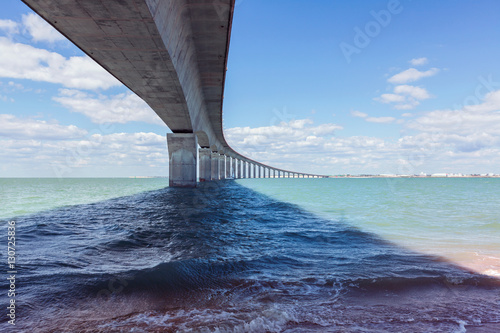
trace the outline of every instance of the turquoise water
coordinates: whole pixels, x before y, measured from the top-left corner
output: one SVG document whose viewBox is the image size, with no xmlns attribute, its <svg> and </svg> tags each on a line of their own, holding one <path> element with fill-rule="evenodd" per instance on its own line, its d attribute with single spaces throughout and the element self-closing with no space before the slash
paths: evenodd
<svg viewBox="0 0 500 333">
<path fill-rule="evenodd" d="M 0 219 L 10 218 L 16 216 L 34 213 L 45 210 L 72 205 L 96 202 L 117 197 L 131 195 L 145 191 L 159 189 L 168 186 L 168 179 L 164 178 L 67 178 L 60 179 L 48 178 L 0 178 Z"/>
<path fill-rule="evenodd" d="M 21 281 L 16 296 L 16 328 L 20 332 L 304 332 L 426 332 L 495 332 L 500 322 L 500 280 L 495 278 L 499 271 L 499 179 L 251 179 L 201 183 L 197 189 L 169 188 L 166 179 L 2 179 L 1 186 L 0 234 L 7 235 L 7 221 L 15 221 L 17 281 Z M 1 316 L 0 331 L 9 331 L 8 317 Z M 8 291 L 10 282 L 6 279 L 0 281 L 0 290 Z"/>
<path fill-rule="evenodd" d="M 237 180 L 240 184 L 280 200 L 296 204 L 314 213 L 333 220 L 342 219 L 364 231 L 373 233 L 404 247 L 427 254 L 441 256 L 463 266 L 488 275 L 500 276 L 500 178 L 333 178 L 329 179 L 265 179 Z"/>
<path fill-rule="evenodd" d="M 348 178 L 327 179 L 244 179 L 236 181 L 242 185 L 281 201 L 296 204 L 311 212 L 331 220 L 344 220 L 363 231 L 374 233 L 401 246 L 428 254 L 442 256 L 463 266 L 485 274 L 500 276 L 500 178 Z M 162 188 L 168 186 L 168 178 L 157 178 L 135 179 L 130 178 L 28 179 L 0 179 L 0 219 L 4 219 L 70 205 L 85 204 Z"/>
</svg>

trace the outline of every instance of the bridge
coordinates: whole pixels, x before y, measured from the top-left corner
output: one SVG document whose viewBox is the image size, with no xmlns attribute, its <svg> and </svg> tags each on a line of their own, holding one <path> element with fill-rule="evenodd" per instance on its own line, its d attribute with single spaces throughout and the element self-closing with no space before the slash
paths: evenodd
<svg viewBox="0 0 500 333">
<path fill-rule="evenodd" d="M 176 187 L 195 187 L 198 181 L 210 181 L 231 178 L 318 178 L 326 176 L 295 172 L 269 166 L 239 154 L 227 144 L 223 133 L 222 110 L 229 47 L 235 0 L 21 0 L 27 5 L 148 104 L 173 132 L 166 134 L 169 158 L 169 185 Z"/>
</svg>

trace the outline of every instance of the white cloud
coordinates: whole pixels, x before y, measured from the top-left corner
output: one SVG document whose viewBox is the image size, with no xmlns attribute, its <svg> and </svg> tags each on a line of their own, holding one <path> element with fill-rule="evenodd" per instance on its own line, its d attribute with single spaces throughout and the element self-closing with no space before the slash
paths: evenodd
<svg viewBox="0 0 500 333">
<path fill-rule="evenodd" d="M 316 126 L 312 126 L 313 124 L 312 120 L 308 119 L 303 119 L 299 120 L 293 120 L 287 123 L 283 122 L 276 126 L 258 127 L 260 128 L 240 127 L 232 128 L 225 130 L 225 137 L 229 140 L 235 141 L 237 145 L 261 145 L 267 142 L 273 145 L 273 143 L 281 145 L 293 141 L 302 141 L 311 136 L 329 136 L 334 135 L 336 131 L 342 129 L 341 126 L 334 124 L 323 124 Z"/>
<path fill-rule="evenodd" d="M 400 95 L 394 94 L 382 94 L 380 97 L 376 98 L 375 99 L 375 100 L 385 104 L 399 102 L 403 102 L 405 101 L 405 97 Z"/>
<path fill-rule="evenodd" d="M 424 65 L 428 63 L 428 59 L 426 57 L 423 57 L 419 58 L 415 58 L 409 61 L 409 63 L 413 66 L 419 66 Z"/>
<path fill-rule="evenodd" d="M 408 85 L 399 85 L 394 88 L 394 94 L 383 94 L 379 97 L 373 99 L 377 101 L 386 104 L 396 103 L 393 108 L 400 110 L 408 110 L 414 108 L 420 104 L 419 100 L 423 100 L 427 99 L 431 97 L 427 90 L 425 88 Z"/>
<path fill-rule="evenodd" d="M 78 56 L 67 58 L 57 53 L 33 47 L 29 45 L 14 42 L 5 37 L 0 37 L 0 59 L 2 59 L 0 66 L 0 77 L 10 78 L 23 79 L 61 84 L 66 87 L 81 89 L 107 89 L 111 87 L 123 85 L 120 82 L 91 59 L 86 56 Z"/>
<path fill-rule="evenodd" d="M 410 96 L 418 100 L 424 100 L 430 98 L 428 91 L 424 88 L 408 85 L 399 85 L 394 88 L 394 92 L 397 94 L 401 94 Z"/>
<path fill-rule="evenodd" d="M 368 117 L 367 116 L 366 121 L 376 123 L 391 123 L 395 121 L 397 119 L 393 117 Z"/>
<path fill-rule="evenodd" d="M 110 134 L 90 134 L 72 139 L 48 138 L 28 139 L 29 135 L 19 139 L 12 138 L 0 140 L 0 160 L 2 160 L 1 175 L 20 176 L 33 175 L 37 176 L 58 177 L 91 176 L 108 176 L 155 175 L 164 176 L 168 174 L 168 154 L 165 137 L 154 133 L 114 133 Z M 37 173 L 33 174 L 33 166 L 35 162 Z"/>
<path fill-rule="evenodd" d="M 406 102 L 406 103 L 394 105 L 394 108 L 398 110 L 409 110 L 413 109 L 417 106 L 420 105 L 420 102 L 416 100 L 412 99 L 407 101 Z"/>
<path fill-rule="evenodd" d="M 19 32 L 19 24 L 11 20 L 4 20 L 0 19 L 0 30 L 5 30 L 8 35 L 15 34 Z"/>
<path fill-rule="evenodd" d="M 366 121 L 376 123 L 391 123 L 395 121 L 397 119 L 393 117 L 369 117 L 368 114 L 358 111 L 352 111 L 351 114 L 352 115 L 355 117 L 364 118 Z"/>
<path fill-rule="evenodd" d="M 351 115 L 353 115 L 355 117 L 366 118 L 368 115 L 365 113 L 358 111 L 351 111 Z"/>
<path fill-rule="evenodd" d="M 427 77 L 433 76 L 439 72 L 439 69 L 435 68 L 431 68 L 430 70 L 424 71 L 420 71 L 414 68 L 410 68 L 393 76 L 388 79 L 388 82 L 398 84 L 402 84 L 416 81 L 421 79 Z"/>
<path fill-rule="evenodd" d="M 64 89 L 60 89 L 59 96 L 52 98 L 71 111 L 83 114 L 88 117 L 92 122 L 100 124 L 107 123 L 125 123 L 133 121 L 141 121 L 154 124 L 164 124 L 163 122 L 149 106 L 141 99 L 136 95 L 129 92 L 112 96 L 97 95 L 98 96 L 77 90 Z"/>
<path fill-rule="evenodd" d="M 483 103 L 475 105 L 467 106 L 457 110 L 436 110 L 425 114 L 407 123 L 407 126 L 411 129 L 420 131 L 416 138 L 432 141 L 440 145 L 451 147 L 451 150 L 457 152 L 469 152 L 487 149 L 498 149 L 500 146 L 500 90 L 489 93 L 485 97 Z"/>
<path fill-rule="evenodd" d="M 0 114 L 0 136 L 9 138 L 24 139 L 53 140 L 63 140 L 81 138 L 87 134 L 86 130 L 80 129 L 73 125 L 64 126 L 54 122 L 50 123 L 44 121 L 28 118 L 19 118 L 13 115 L 7 114 Z"/>
<path fill-rule="evenodd" d="M 32 37 L 33 41 L 37 42 L 44 41 L 50 42 L 52 43 L 58 41 L 66 40 L 66 38 L 62 35 L 54 28 L 39 16 L 33 13 L 22 15 L 22 21 L 24 26 Z"/>
<path fill-rule="evenodd" d="M 500 90 L 496 90 L 498 91 L 492 91 L 485 95 L 484 98 L 484 102 L 480 104 L 476 105 L 470 105 L 464 106 L 464 110 L 468 111 L 469 112 L 483 112 L 496 111 L 500 110 Z"/>
<path fill-rule="evenodd" d="M 332 135 L 338 125 L 330 124 L 332 131 L 325 135 L 313 134 L 316 125 L 309 121 L 302 121 L 307 125 L 300 129 L 293 129 L 290 123 L 283 123 L 276 127 L 244 128 L 232 128 L 225 131 L 228 143 L 238 151 L 258 161 L 277 167 L 298 171 L 329 174 L 348 173 L 382 173 L 411 174 L 443 172 L 460 172 L 471 173 L 500 172 L 500 112 L 485 111 L 473 118 L 471 114 L 465 119 L 456 119 L 456 115 L 435 111 L 420 117 L 406 121 L 408 128 L 418 133 L 405 136 L 398 140 L 388 140 L 380 138 L 363 136 L 343 137 Z M 394 123 L 398 119 L 391 117 L 370 117 L 362 112 L 352 110 L 351 115 L 376 123 Z M 490 107 L 496 99 L 496 94 L 492 94 L 476 109 Z"/>
</svg>

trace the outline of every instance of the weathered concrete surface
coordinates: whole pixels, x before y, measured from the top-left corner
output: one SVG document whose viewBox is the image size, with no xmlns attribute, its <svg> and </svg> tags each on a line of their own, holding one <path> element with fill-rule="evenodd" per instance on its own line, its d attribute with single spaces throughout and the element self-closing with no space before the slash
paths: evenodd
<svg viewBox="0 0 500 333">
<path fill-rule="evenodd" d="M 242 177 L 241 172 L 241 161 L 239 159 L 235 159 L 235 167 L 236 165 L 235 174 L 235 178 L 240 179 Z"/>
<path fill-rule="evenodd" d="M 225 178 L 231 178 L 231 158 L 230 156 L 226 156 L 226 161 L 225 172 L 226 170 Z"/>
<path fill-rule="evenodd" d="M 221 179 L 221 180 L 226 178 L 225 166 L 225 155 L 221 154 L 219 157 L 219 179 Z"/>
<path fill-rule="evenodd" d="M 174 133 L 197 133 L 201 147 L 215 146 L 219 151 L 232 150 L 225 141 L 222 130 L 222 103 L 233 10 L 235 0 L 94 0 L 90 1 L 72 0 L 22 0 L 29 6 L 81 49 L 140 97 L 145 100 Z"/>
<path fill-rule="evenodd" d="M 208 148 L 200 148 L 199 151 L 199 178 L 200 182 L 209 181 L 211 180 L 211 150 Z"/>
<path fill-rule="evenodd" d="M 212 152 L 211 155 L 211 180 L 219 180 L 219 157 L 221 155 L 216 152 Z"/>
<path fill-rule="evenodd" d="M 181 134 L 169 133 L 167 136 L 167 140 L 170 166 L 169 171 L 169 186 L 174 187 L 195 187 L 197 182 L 196 176 L 197 158 L 197 149 L 198 147 L 196 135 L 192 134 Z"/>
</svg>

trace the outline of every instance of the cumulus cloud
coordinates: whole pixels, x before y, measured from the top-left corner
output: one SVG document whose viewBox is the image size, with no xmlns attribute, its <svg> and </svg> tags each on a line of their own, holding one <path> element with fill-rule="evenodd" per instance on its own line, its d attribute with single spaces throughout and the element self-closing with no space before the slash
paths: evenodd
<svg viewBox="0 0 500 333">
<path fill-rule="evenodd" d="M 263 144 L 270 145 L 282 145 L 293 142 L 306 142 L 308 137 L 310 139 L 320 136 L 329 136 L 334 135 L 336 131 L 343 128 L 338 125 L 329 123 L 313 126 L 313 121 L 309 119 L 302 119 L 300 120 L 293 120 L 289 122 L 283 122 L 278 125 L 254 128 L 246 127 L 239 127 L 227 129 L 224 133 L 227 139 L 242 147 L 250 145 L 258 146 Z"/>
<path fill-rule="evenodd" d="M 459 110 L 433 111 L 405 121 L 406 127 L 416 133 L 394 140 L 365 136 L 342 137 L 336 135 L 338 125 L 329 124 L 330 130 L 321 135 L 319 130 L 313 131 L 318 127 L 311 120 L 301 120 L 301 129 L 294 129 L 290 123 L 283 123 L 276 127 L 242 128 L 232 128 L 225 131 L 228 143 L 238 151 L 254 159 L 273 166 L 296 171 L 330 174 L 341 173 L 381 173 L 412 174 L 442 172 L 460 172 L 479 173 L 497 172 L 500 159 L 500 104 L 495 111 L 491 111 L 497 100 L 497 92 L 491 94 L 480 104 Z M 371 117 L 367 114 L 359 111 L 352 111 L 351 115 L 376 123 L 393 123 L 398 120 L 393 117 Z M 408 118 L 413 115 L 405 114 Z"/>
<path fill-rule="evenodd" d="M 52 43 L 58 41 L 66 40 L 67 39 L 54 28 L 39 16 L 33 13 L 28 14 L 22 15 L 22 22 L 24 26 L 28 32 L 32 37 L 33 41 L 38 42 L 44 41 Z"/>
<path fill-rule="evenodd" d="M 379 97 L 374 99 L 382 103 L 387 103 L 385 104 L 399 102 L 403 102 L 405 101 L 405 97 L 400 95 L 394 94 L 383 94 Z"/>
<path fill-rule="evenodd" d="M 4 20 L 0 19 L 0 30 L 4 31 L 9 35 L 19 33 L 19 25 L 18 23 L 11 20 Z"/>
<path fill-rule="evenodd" d="M 10 114 L 0 114 L 0 136 L 11 138 L 22 139 L 54 140 L 63 140 L 81 138 L 87 134 L 88 132 L 73 125 L 66 126 L 54 122 L 50 123 L 45 121 L 28 118 L 19 118 Z"/>
<path fill-rule="evenodd" d="M 231 128 L 225 130 L 225 135 L 229 144 L 238 151 L 252 158 L 277 167 L 299 171 L 331 174 L 338 170 L 356 170 L 360 172 L 379 169 L 391 159 L 395 158 L 395 149 L 387 142 L 380 138 L 358 136 L 350 137 L 339 137 L 334 134 L 343 127 L 333 124 L 315 125 L 311 120 L 300 120 L 306 125 L 300 129 L 293 128 L 291 123 L 282 123 L 278 126 L 273 126 L 254 128 Z M 352 113 L 366 119 L 365 113 L 353 111 Z"/>
<path fill-rule="evenodd" d="M 409 63 L 413 66 L 419 66 L 424 65 L 428 63 L 428 59 L 426 57 L 423 57 L 419 58 L 415 58 L 409 61 Z"/>
<path fill-rule="evenodd" d="M 391 123 L 395 121 L 397 119 L 393 117 L 368 117 L 367 116 L 366 121 L 376 123 Z"/>
<path fill-rule="evenodd" d="M 439 68 L 432 68 L 426 71 L 420 71 L 414 68 L 410 68 L 393 76 L 388 79 L 388 82 L 396 84 L 402 84 L 416 81 L 426 77 L 430 77 L 435 75 L 439 72 Z"/>
<path fill-rule="evenodd" d="M 430 98 L 430 94 L 428 92 L 425 88 L 408 85 L 399 85 L 394 88 L 394 93 L 399 94 L 406 95 L 419 100 L 424 100 Z"/>
<path fill-rule="evenodd" d="M 352 111 L 351 114 L 352 116 L 362 118 L 369 122 L 378 123 L 391 123 L 397 120 L 393 117 L 369 117 L 368 114 L 358 111 Z"/>
<path fill-rule="evenodd" d="M 351 115 L 353 115 L 355 117 L 365 118 L 369 115 L 368 114 L 358 111 L 351 111 Z"/>
<path fill-rule="evenodd" d="M 426 113 L 412 120 L 407 123 L 408 128 L 422 132 L 414 138 L 430 140 L 431 137 L 434 143 L 450 147 L 452 152 L 470 152 L 487 149 L 493 149 L 497 150 L 500 146 L 500 90 L 491 92 L 485 96 L 483 102 L 479 104 L 466 106 L 460 109 L 452 110 L 437 110 Z"/>
<path fill-rule="evenodd" d="M 0 66 L 0 77 L 20 79 L 27 79 L 37 81 L 61 84 L 66 87 L 81 89 L 107 89 L 116 86 L 122 85 L 120 82 L 91 59 L 86 56 L 76 56 L 67 58 L 57 53 L 38 48 L 28 45 L 14 42 L 5 37 L 0 37 L 0 59 L 2 59 Z"/>
<path fill-rule="evenodd" d="M 431 97 L 427 90 L 424 88 L 415 86 L 407 85 L 399 85 L 393 88 L 394 93 L 383 94 L 379 97 L 373 99 L 377 101 L 386 104 L 390 104 L 395 103 L 394 108 L 400 110 L 407 110 L 412 109 L 419 105 L 421 100 L 427 99 Z"/>
<path fill-rule="evenodd" d="M 165 137 L 154 133 L 144 133 L 113 133 L 109 134 L 99 133 L 92 134 L 88 133 L 83 136 L 64 140 L 57 137 L 42 137 L 26 135 L 18 138 L 0 139 L 0 158 L 3 163 L 3 171 L 8 167 L 12 169 L 9 174 L 15 176 L 22 176 L 30 173 L 33 163 L 37 163 L 37 170 L 45 176 L 52 177 L 93 176 L 97 175 L 102 176 L 159 175 L 167 175 L 168 155 Z"/>
<path fill-rule="evenodd" d="M 59 96 L 54 97 L 53 99 L 71 111 L 83 114 L 88 117 L 93 122 L 98 124 L 109 123 L 125 123 L 133 121 L 140 121 L 155 124 L 164 124 L 163 122 L 149 106 L 141 99 L 136 95 L 129 92 L 111 96 L 97 95 L 91 94 L 77 90 L 65 89 L 60 89 Z"/>
</svg>

